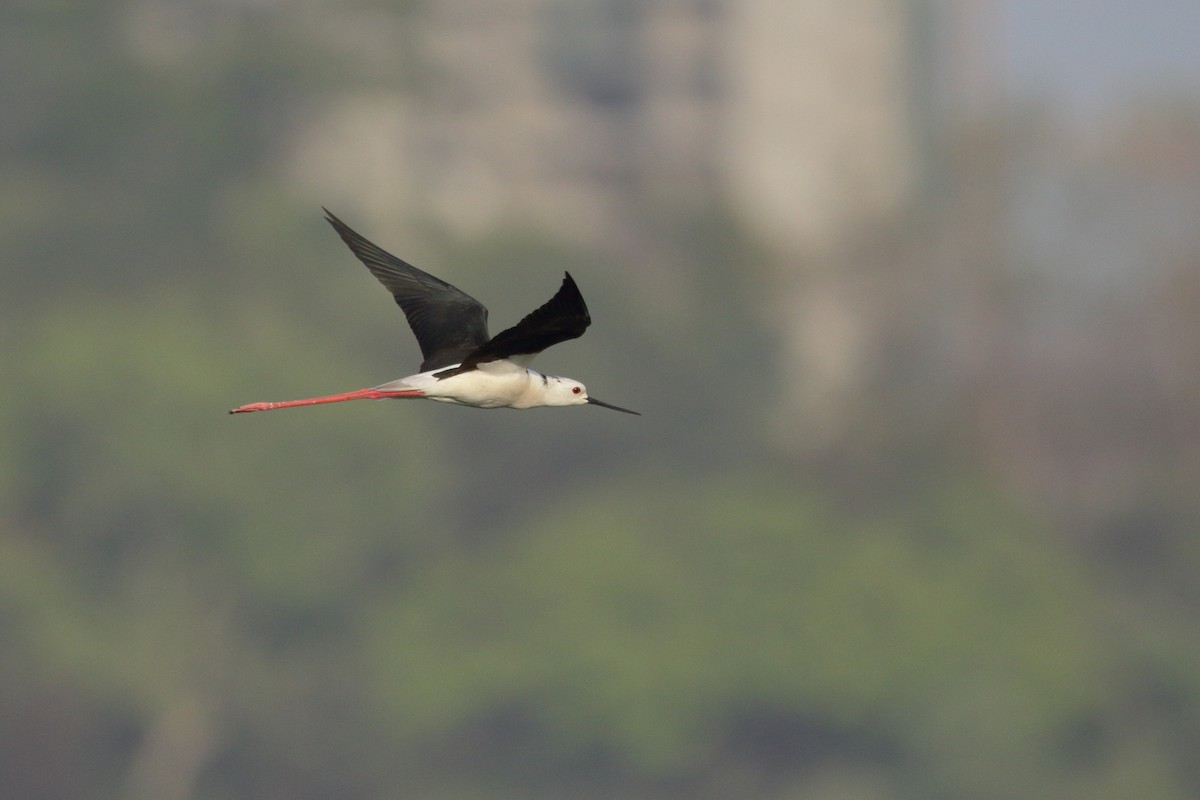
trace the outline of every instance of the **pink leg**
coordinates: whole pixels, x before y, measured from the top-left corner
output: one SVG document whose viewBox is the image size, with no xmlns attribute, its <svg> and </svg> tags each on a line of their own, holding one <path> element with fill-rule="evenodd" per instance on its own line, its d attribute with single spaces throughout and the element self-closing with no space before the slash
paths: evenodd
<svg viewBox="0 0 1200 800">
<path fill-rule="evenodd" d="M 341 402 L 360 399 L 376 399 L 421 397 L 425 394 L 419 390 L 382 391 L 375 389 L 361 389 L 355 391 L 297 400 L 270 402 L 259 402 L 247 404 L 230 410 L 230 414 L 269 410 L 291 407 Z"/>
</svg>

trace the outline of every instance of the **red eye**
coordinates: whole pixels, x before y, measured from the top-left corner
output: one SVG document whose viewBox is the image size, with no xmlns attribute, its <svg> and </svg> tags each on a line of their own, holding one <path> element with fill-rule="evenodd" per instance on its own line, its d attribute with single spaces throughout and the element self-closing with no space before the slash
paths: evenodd
<svg viewBox="0 0 1200 800">
<path fill-rule="evenodd" d="M 572 393 L 575 394 L 580 394 L 582 390 L 580 386 L 574 386 L 576 387 L 572 387 Z"/>
</svg>

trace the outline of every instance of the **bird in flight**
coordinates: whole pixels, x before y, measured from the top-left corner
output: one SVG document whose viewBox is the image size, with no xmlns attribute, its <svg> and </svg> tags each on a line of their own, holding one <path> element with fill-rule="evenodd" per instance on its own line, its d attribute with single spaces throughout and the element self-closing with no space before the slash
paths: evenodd
<svg viewBox="0 0 1200 800">
<path fill-rule="evenodd" d="M 325 208 L 326 218 L 355 255 L 391 293 L 405 315 L 423 355 L 419 373 L 370 388 L 298 400 L 252 403 L 231 409 L 230 414 L 366 399 L 419 398 L 481 408 L 528 408 L 546 406 L 594 405 L 631 414 L 640 413 L 609 404 L 590 396 L 584 384 L 570 378 L 542 374 L 528 367 L 536 355 L 555 344 L 582 336 L 591 321 L 585 302 L 569 272 L 554 297 L 511 327 L 490 338 L 487 329 L 487 310 L 481 303 L 455 287 L 399 259 L 361 236 Z"/>
</svg>

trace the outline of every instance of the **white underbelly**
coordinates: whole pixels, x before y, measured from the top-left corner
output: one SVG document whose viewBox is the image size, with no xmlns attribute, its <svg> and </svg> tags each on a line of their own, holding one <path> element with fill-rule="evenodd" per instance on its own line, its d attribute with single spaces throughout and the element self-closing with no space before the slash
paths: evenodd
<svg viewBox="0 0 1200 800">
<path fill-rule="evenodd" d="M 545 380 L 540 374 L 532 373 L 509 360 L 483 363 L 476 369 L 440 380 L 436 375 L 458 365 L 453 365 L 409 376 L 374 388 L 385 391 L 408 389 L 421 390 L 426 398 L 436 401 L 483 408 L 498 408 L 502 407 L 527 408 L 538 405 L 532 386 L 535 374 L 540 382 Z"/>
<path fill-rule="evenodd" d="M 434 378 L 421 387 L 429 398 L 434 400 L 483 408 L 513 407 L 518 408 L 529 407 L 522 402 L 529 384 L 529 376 L 524 370 L 499 373 L 477 369 L 441 380 Z"/>
</svg>

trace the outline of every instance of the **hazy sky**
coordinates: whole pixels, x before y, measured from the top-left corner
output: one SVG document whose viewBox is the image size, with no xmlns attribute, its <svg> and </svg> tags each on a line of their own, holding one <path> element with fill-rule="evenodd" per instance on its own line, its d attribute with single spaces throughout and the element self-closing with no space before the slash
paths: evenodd
<svg viewBox="0 0 1200 800">
<path fill-rule="evenodd" d="M 1019 95 L 1031 94 L 1061 98 L 1078 112 L 1099 112 L 1121 99 L 1143 94 L 1185 93 L 1200 99 L 1200 0 L 1000 0 L 999 5 L 1007 88 Z"/>
</svg>

